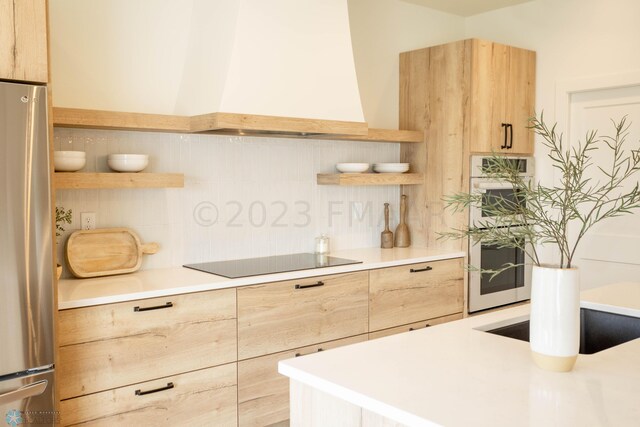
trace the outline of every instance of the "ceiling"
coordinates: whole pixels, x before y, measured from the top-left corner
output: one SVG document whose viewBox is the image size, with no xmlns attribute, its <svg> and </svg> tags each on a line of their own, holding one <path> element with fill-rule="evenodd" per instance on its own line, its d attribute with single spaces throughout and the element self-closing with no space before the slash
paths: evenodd
<svg viewBox="0 0 640 427">
<path fill-rule="evenodd" d="M 466 17 L 506 7 L 528 2 L 533 0 L 403 0 L 403 1 L 423 6 L 434 9 L 453 14 Z"/>
</svg>

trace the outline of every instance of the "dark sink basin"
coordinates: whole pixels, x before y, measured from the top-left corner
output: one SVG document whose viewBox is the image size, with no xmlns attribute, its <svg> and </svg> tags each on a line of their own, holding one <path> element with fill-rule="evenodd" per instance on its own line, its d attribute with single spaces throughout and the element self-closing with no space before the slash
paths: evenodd
<svg viewBox="0 0 640 427">
<path fill-rule="evenodd" d="M 581 311 L 581 333 L 579 354 L 593 354 L 601 351 L 624 343 L 640 337 L 640 318 L 595 310 L 582 308 Z M 529 320 L 486 331 L 494 334 L 529 342 Z"/>
</svg>

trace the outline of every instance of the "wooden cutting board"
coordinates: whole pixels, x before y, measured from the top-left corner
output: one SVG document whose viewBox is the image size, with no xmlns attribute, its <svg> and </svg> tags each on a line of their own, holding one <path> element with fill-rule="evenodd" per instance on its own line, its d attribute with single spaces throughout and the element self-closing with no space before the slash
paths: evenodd
<svg viewBox="0 0 640 427">
<path fill-rule="evenodd" d="M 141 244 L 139 236 L 133 230 L 126 228 L 110 228 L 108 229 L 80 230 L 71 234 L 67 241 L 65 254 L 71 273 L 76 277 L 83 278 L 121 274 L 135 272 L 140 268 L 143 254 L 155 254 L 159 248 L 158 243 Z"/>
</svg>

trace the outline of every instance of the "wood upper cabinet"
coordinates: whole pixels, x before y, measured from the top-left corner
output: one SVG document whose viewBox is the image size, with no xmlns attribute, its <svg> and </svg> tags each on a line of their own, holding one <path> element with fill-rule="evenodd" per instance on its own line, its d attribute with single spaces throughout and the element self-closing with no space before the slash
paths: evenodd
<svg viewBox="0 0 640 427">
<path fill-rule="evenodd" d="M 535 52 L 478 39 L 469 40 L 471 45 L 470 54 L 470 70 L 470 112 L 468 116 L 470 123 L 470 151 L 480 153 L 499 152 L 533 154 L 533 132 L 527 128 L 530 119 L 535 113 Z"/>
<path fill-rule="evenodd" d="M 313 344 L 367 333 L 368 324 L 367 320 L 368 272 L 360 272 L 316 277 L 243 287 L 237 289 L 238 307 L 238 356 L 240 360 Z"/>
<path fill-rule="evenodd" d="M 476 39 L 470 39 L 412 51 L 400 53 L 400 128 L 425 130 L 427 144 L 401 145 L 401 161 L 412 164 L 412 172 L 424 174 L 424 184 L 403 187 L 409 201 L 408 224 L 412 232 L 412 243 L 418 246 L 437 247 L 454 250 L 467 250 L 464 240 L 441 239 L 439 234 L 468 225 L 468 212 L 445 211 L 444 197 L 469 190 L 469 172 L 470 154 L 477 153 L 533 154 L 533 131 L 526 128 L 529 118 L 534 115 L 535 101 L 535 52 Z"/>
<path fill-rule="evenodd" d="M 60 399 L 66 399 L 168 376 L 236 361 L 236 306 L 235 289 L 223 290 L 189 294 L 66 310 L 59 312 L 59 357 L 55 367 L 58 373 Z"/>
<path fill-rule="evenodd" d="M 48 79 L 46 0 L 0 0 L 0 79 L 45 83 Z"/>
<path fill-rule="evenodd" d="M 375 331 L 394 327 L 420 321 L 463 312 L 463 271 L 462 259 L 455 259 L 372 270 L 370 274 L 369 319 L 369 331 Z"/>
</svg>

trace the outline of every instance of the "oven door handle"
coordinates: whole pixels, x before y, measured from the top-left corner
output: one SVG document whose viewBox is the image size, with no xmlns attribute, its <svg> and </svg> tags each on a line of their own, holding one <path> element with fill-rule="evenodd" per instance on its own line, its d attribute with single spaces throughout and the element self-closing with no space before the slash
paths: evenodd
<svg viewBox="0 0 640 427">
<path fill-rule="evenodd" d="M 473 187 L 480 190 L 503 189 L 513 189 L 513 185 L 509 183 L 503 182 L 475 182 L 474 184 L 473 182 Z"/>
</svg>

